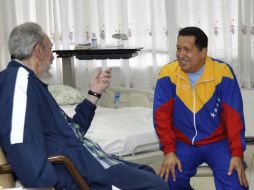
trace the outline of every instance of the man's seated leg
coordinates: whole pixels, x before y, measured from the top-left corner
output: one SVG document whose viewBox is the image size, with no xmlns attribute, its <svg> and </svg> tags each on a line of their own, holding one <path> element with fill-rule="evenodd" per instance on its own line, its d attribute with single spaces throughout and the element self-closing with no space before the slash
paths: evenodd
<svg viewBox="0 0 254 190">
<path fill-rule="evenodd" d="M 56 166 L 55 164 L 55 169 L 57 173 L 58 177 L 58 184 L 56 184 L 55 188 L 56 190 L 61 189 L 67 189 L 78 190 L 79 188 L 75 182 L 73 178 L 65 167 L 66 166 L 60 165 L 62 164 L 57 164 Z"/>
<path fill-rule="evenodd" d="M 181 142 L 177 142 L 176 147 L 176 154 L 178 158 L 181 162 L 182 168 L 182 172 L 179 171 L 177 167 L 175 168 L 176 176 L 176 181 L 173 181 L 173 179 L 171 175 L 170 176 L 168 182 L 170 190 L 192 190 L 192 188 L 190 184 L 190 178 L 194 176 L 196 174 L 197 168 L 201 163 L 202 163 L 203 159 L 199 151 L 199 147 L 195 146 L 192 146 Z"/>
<path fill-rule="evenodd" d="M 229 146 L 227 140 L 223 140 L 218 142 L 207 145 L 204 147 L 204 151 L 206 154 L 206 159 L 208 164 L 211 168 L 213 171 L 214 178 L 216 189 L 217 190 L 244 190 L 249 189 L 242 186 L 241 187 L 236 170 L 235 169 L 230 177 L 228 173 L 231 157 Z"/>
<path fill-rule="evenodd" d="M 117 164 L 105 170 L 105 174 L 103 178 L 104 179 L 99 179 L 100 182 L 107 184 L 111 184 L 121 189 L 126 189 L 130 190 L 134 189 L 147 190 L 168 190 L 168 186 L 162 178 L 150 171 L 145 170 L 137 167 L 132 167 L 126 164 Z"/>
<path fill-rule="evenodd" d="M 143 164 L 139 164 L 132 162 L 124 160 L 119 160 L 122 162 L 131 167 L 143 170 L 156 174 L 156 173 L 153 168 L 147 165 Z"/>
</svg>

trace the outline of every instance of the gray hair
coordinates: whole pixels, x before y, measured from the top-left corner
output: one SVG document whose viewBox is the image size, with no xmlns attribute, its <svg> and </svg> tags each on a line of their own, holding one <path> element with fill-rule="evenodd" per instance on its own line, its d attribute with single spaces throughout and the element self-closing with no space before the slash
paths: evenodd
<svg viewBox="0 0 254 190">
<path fill-rule="evenodd" d="M 45 35 L 40 25 L 37 24 L 32 22 L 26 22 L 26 23 L 16 26 L 11 32 L 9 37 L 8 44 L 9 51 L 12 57 L 16 59 L 23 60 L 31 57 L 34 49 L 35 45 L 39 43 L 40 44 L 44 47 L 43 42 Z"/>
</svg>

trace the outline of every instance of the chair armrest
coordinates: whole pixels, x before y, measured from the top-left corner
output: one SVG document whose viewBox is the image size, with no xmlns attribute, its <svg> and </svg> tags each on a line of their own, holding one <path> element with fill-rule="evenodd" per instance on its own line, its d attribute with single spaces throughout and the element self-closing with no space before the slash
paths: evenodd
<svg viewBox="0 0 254 190">
<path fill-rule="evenodd" d="M 80 174 L 78 170 L 75 166 L 73 162 L 67 157 L 62 155 L 54 155 L 56 156 L 51 156 L 47 159 L 54 164 L 63 164 L 67 169 L 70 173 L 80 188 L 80 189 L 85 190 L 90 190 L 89 186 L 88 186 L 86 181 L 85 180 Z"/>
<path fill-rule="evenodd" d="M 10 166 L 9 164 L 4 164 L 0 165 L 0 174 L 6 174 L 13 173 L 13 171 Z"/>
<path fill-rule="evenodd" d="M 85 180 L 80 174 L 78 170 L 75 166 L 73 162 L 68 158 L 66 156 L 58 155 L 54 155 L 56 156 L 51 156 L 47 159 L 54 164 L 63 164 L 67 169 L 70 173 L 75 181 L 79 187 L 80 189 L 85 190 L 90 190 L 89 186 L 88 186 L 86 181 Z M 8 164 L 4 164 L 0 165 L 0 174 L 14 173 L 10 165 Z"/>
</svg>

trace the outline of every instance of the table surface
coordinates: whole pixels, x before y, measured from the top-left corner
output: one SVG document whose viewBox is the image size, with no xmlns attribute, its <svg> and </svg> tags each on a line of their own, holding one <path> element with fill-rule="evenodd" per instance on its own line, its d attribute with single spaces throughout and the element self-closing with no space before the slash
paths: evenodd
<svg viewBox="0 0 254 190">
<path fill-rule="evenodd" d="M 110 47 L 105 47 L 105 48 L 87 49 L 69 49 L 57 50 L 53 50 L 57 55 L 57 57 L 61 58 L 65 58 L 74 56 L 78 56 L 76 57 L 79 58 L 79 56 L 101 56 L 99 55 L 112 57 L 114 58 L 114 56 L 121 58 L 121 54 L 124 58 L 127 55 L 132 56 L 130 55 L 136 53 L 142 49 L 142 47 L 132 48 L 128 48 Z"/>
</svg>

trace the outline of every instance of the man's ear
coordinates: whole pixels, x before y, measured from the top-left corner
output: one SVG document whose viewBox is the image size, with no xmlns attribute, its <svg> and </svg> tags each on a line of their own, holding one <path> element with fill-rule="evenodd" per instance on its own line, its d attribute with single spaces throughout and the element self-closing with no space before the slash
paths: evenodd
<svg viewBox="0 0 254 190">
<path fill-rule="evenodd" d="M 205 47 L 201 50 L 201 54 L 202 58 L 205 58 L 207 55 L 207 51 L 209 50 Z"/>
<path fill-rule="evenodd" d="M 38 42 L 34 47 L 33 53 L 33 57 L 34 55 L 36 59 L 41 60 L 42 50 L 42 48 L 40 44 Z"/>
</svg>

